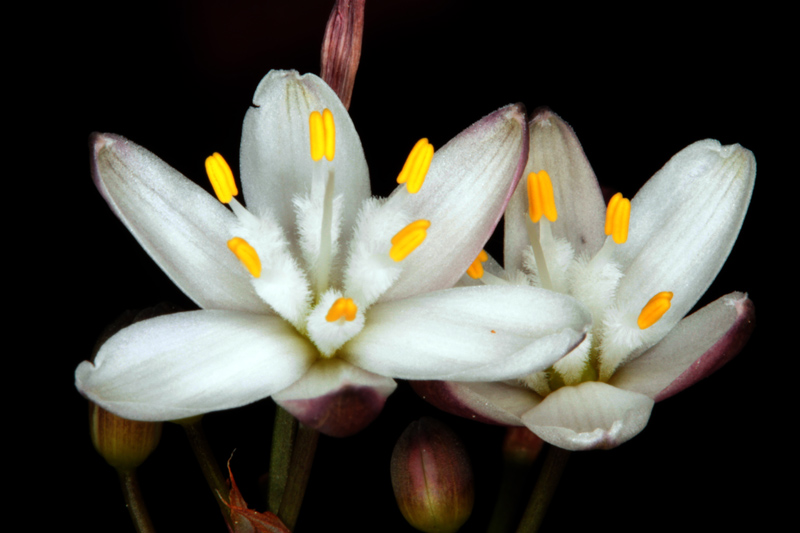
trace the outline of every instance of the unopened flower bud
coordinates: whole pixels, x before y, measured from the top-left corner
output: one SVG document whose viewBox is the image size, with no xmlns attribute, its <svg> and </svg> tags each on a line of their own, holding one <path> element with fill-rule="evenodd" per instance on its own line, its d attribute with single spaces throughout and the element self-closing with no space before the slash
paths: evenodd
<svg viewBox="0 0 800 533">
<path fill-rule="evenodd" d="M 119 470 L 128 470 L 138 467 L 152 452 L 159 443 L 162 427 L 162 422 L 142 422 L 125 419 L 107 411 L 90 401 L 90 429 L 92 441 L 96 450 L 110 465 Z"/>
<path fill-rule="evenodd" d="M 507 429 L 502 448 L 504 459 L 513 463 L 523 465 L 530 465 L 536 460 L 540 453 L 543 446 L 543 440 L 532 432 L 527 427 L 521 426 L 512 426 Z"/>
<path fill-rule="evenodd" d="M 470 516 L 474 500 L 473 474 L 465 448 L 456 434 L 442 423 L 427 416 L 407 427 L 395 446 L 391 461 L 391 478 L 399 509 L 408 522 L 417 529 L 429 533 L 445 533 L 457 531 Z"/>
</svg>

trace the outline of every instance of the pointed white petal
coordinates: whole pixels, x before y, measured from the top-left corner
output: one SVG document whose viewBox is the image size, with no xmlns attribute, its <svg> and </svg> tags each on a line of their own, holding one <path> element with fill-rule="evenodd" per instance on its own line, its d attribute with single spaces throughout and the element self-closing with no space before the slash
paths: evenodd
<svg viewBox="0 0 800 533">
<path fill-rule="evenodd" d="M 269 314 L 269 309 L 256 295 L 250 283 L 249 275 L 227 247 L 227 241 L 233 237 L 232 229 L 236 224 L 236 217 L 213 197 L 150 152 L 128 140 L 114 134 L 94 134 L 91 139 L 93 178 L 98 189 L 111 208 L 147 252 L 182 291 L 203 308 L 239 310 Z"/>
<path fill-rule="evenodd" d="M 283 407 L 304 424 L 330 436 L 343 437 L 357 433 L 376 418 L 380 413 L 387 397 L 395 390 L 397 385 L 394 380 L 365 371 L 339 358 L 318 359 L 303 377 L 286 389 L 273 395 L 273 400 Z"/>
<path fill-rule="evenodd" d="M 730 252 L 737 237 L 750 201 L 756 174 L 755 160 L 752 153 L 738 145 L 722 146 L 714 139 L 694 143 L 677 154 L 645 184 L 632 200 L 628 241 L 614 250 L 625 274 L 618 287 L 617 301 L 620 308 L 637 315 L 650 298 L 662 291 L 674 292 L 670 309 L 654 327 L 665 334 L 694 306 L 716 276 Z"/>
<path fill-rule="evenodd" d="M 248 208 L 257 213 L 271 210 L 288 235 L 297 235 L 293 199 L 310 191 L 315 165 L 335 172 L 334 197 L 342 195 L 344 203 L 342 207 L 342 236 L 345 241 L 349 238 L 356 214 L 363 200 L 370 196 L 369 176 L 360 140 L 348 113 L 334 92 L 319 78 L 312 74 L 299 75 L 296 71 L 282 71 L 272 70 L 264 77 L 258 87 L 244 121 L 240 157 L 243 191 Z M 336 148 L 334 160 L 314 163 L 310 155 L 309 117 L 312 111 L 322 111 L 327 108 L 333 113 L 336 130 Z"/>
<path fill-rule="evenodd" d="M 506 106 L 475 123 L 435 152 L 426 180 L 418 193 L 411 195 L 396 190 L 386 203 L 400 202 L 412 220 L 423 219 L 431 221 L 425 241 L 402 262 L 403 272 L 397 282 L 381 297 L 382 302 L 453 286 L 477 256 L 497 224 L 520 176 L 527 154 L 525 111 L 521 104 Z"/>
<path fill-rule="evenodd" d="M 450 413 L 480 422 L 504 425 L 522 426 L 521 416 L 541 402 L 541 397 L 526 387 L 504 382 L 465 382 L 443 381 L 411 381 L 410 385 L 423 399 L 440 409 Z"/>
<path fill-rule="evenodd" d="M 501 286 L 459 288 L 429 293 L 402 300 L 376 304 L 367 312 L 365 329 L 340 349 L 339 356 L 362 368 L 381 375 L 407 379 L 435 379 L 459 381 L 497 381 L 514 378 L 547 368 L 578 344 L 583 338 L 591 321 L 589 313 L 580 303 L 568 296 L 530 287 Z"/>
<path fill-rule="evenodd" d="M 742 293 L 732 293 L 715 301 L 685 318 L 662 340 L 639 357 L 618 370 L 609 382 L 613 386 L 647 395 L 656 401 L 660 401 L 677 393 L 717 370 L 739 352 L 749 337 L 755 323 L 753 303 Z"/>
<path fill-rule="evenodd" d="M 602 382 L 586 382 L 576 386 L 568 386 L 560 388 L 546 397 L 543 402 L 523 416 L 522 420 L 528 428 L 548 443 L 569 450 L 607 449 L 615 447 L 636 435 L 646 426 L 654 403 L 652 399 L 644 395 L 616 388 Z"/>
<path fill-rule="evenodd" d="M 99 350 L 94 363 L 82 362 L 76 370 L 76 386 L 85 396 L 109 411 L 129 419 L 157 421 L 177 419 L 248 404 L 284 389 L 302 376 L 317 356 L 315 348 L 290 325 L 281 318 L 228 311 L 195 311 L 162 316 L 131 325 L 110 338 Z"/>
<path fill-rule="evenodd" d="M 527 165 L 515 193 L 506 209 L 505 228 L 504 259 L 506 269 L 520 268 L 522 264 L 522 252 L 530 246 L 524 219 L 529 218 L 526 177 L 531 172 L 547 171 L 552 181 L 558 218 L 552 226 L 553 236 L 568 239 L 578 255 L 585 252 L 592 255 L 602 246 L 604 239 L 605 204 L 599 185 L 592 169 L 572 128 L 548 108 L 537 110 L 529 123 L 530 149 Z"/>
</svg>

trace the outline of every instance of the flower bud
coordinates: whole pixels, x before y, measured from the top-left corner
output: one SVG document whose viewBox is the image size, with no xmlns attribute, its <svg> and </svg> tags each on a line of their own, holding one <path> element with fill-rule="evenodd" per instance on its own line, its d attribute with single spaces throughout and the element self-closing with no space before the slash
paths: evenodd
<svg viewBox="0 0 800 533">
<path fill-rule="evenodd" d="M 528 466 L 535 462 L 540 453 L 544 443 L 542 439 L 529 430 L 526 426 L 512 426 L 507 428 L 502 448 L 504 459 L 515 464 Z"/>
<path fill-rule="evenodd" d="M 107 411 L 90 401 L 90 429 L 92 441 L 95 448 L 111 466 L 119 470 L 128 470 L 138 467 L 152 452 L 156 447 L 160 439 L 162 426 L 162 422 L 142 422 L 125 419 Z"/>
<path fill-rule="evenodd" d="M 409 425 L 396 443 L 391 460 L 391 478 L 399 509 L 408 522 L 417 529 L 429 533 L 445 533 L 457 531 L 470 516 L 474 500 L 473 474 L 466 451 L 458 436 L 442 423 L 432 418 L 424 417 Z"/>
</svg>

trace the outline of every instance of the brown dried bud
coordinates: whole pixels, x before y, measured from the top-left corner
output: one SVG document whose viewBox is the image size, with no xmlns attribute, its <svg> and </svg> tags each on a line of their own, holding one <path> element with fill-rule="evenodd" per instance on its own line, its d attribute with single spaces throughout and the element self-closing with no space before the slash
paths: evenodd
<svg viewBox="0 0 800 533">
<path fill-rule="evenodd" d="M 396 499 L 401 512 L 408 522 L 415 528 L 428 533 L 449 533 L 457 531 L 470 516 L 474 500 L 473 477 L 469 459 L 462 443 L 455 433 L 443 424 L 432 418 L 425 417 L 407 427 L 395 446 L 391 461 L 391 478 Z"/>
</svg>

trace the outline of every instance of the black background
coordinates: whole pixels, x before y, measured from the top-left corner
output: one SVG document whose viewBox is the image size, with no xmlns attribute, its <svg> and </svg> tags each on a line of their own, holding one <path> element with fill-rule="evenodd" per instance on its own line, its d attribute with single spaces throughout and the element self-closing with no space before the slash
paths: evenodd
<svg viewBox="0 0 800 533">
<path fill-rule="evenodd" d="M 798 351 L 769 344 L 771 315 L 766 286 L 782 248 L 761 236 L 780 227 L 766 201 L 788 171 L 778 163 L 775 127 L 794 108 L 782 95 L 784 62 L 780 28 L 759 11 L 725 11 L 707 15 L 677 8 L 624 12 L 606 6 L 589 11 L 495 2 L 388 0 L 368 2 L 363 54 L 350 112 L 362 138 L 375 194 L 388 194 L 411 145 L 424 135 L 437 147 L 485 114 L 511 102 L 549 106 L 574 127 L 600 181 L 630 196 L 677 151 L 694 141 L 709 137 L 753 149 L 760 166 L 751 208 L 733 252 L 701 304 L 735 290 L 750 292 L 760 322 L 749 345 L 735 360 L 707 380 L 656 406 L 648 426 L 640 435 L 613 451 L 573 453 L 542 531 L 608 527 L 620 532 L 767 526 L 782 510 L 775 481 L 794 468 L 788 418 L 795 405 L 779 398 L 790 382 L 783 364 Z M 31 33 L 45 48 L 21 48 L 26 76 L 19 86 L 31 100 L 19 140 L 25 162 L 24 189 L 32 200 L 15 220 L 23 229 L 43 215 L 50 236 L 32 246 L 43 259 L 24 263 L 34 278 L 29 339 L 36 349 L 14 358 L 23 365 L 18 377 L 46 408 L 27 414 L 18 432 L 28 435 L 25 480 L 35 483 L 26 500 L 85 531 L 133 531 L 112 470 L 96 455 L 89 441 L 85 400 L 73 389 L 73 368 L 88 357 L 96 337 L 120 312 L 169 300 L 190 309 L 191 303 L 156 266 L 109 210 L 90 180 L 87 138 L 92 131 L 116 132 L 146 147 L 208 190 L 202 163 L 209 152 L 221 151 L 237 169 L 241 122 L 259 79 L 272 67 L 319 73 L 319 48 L 331 2 L 260 2 L 240 0 L 231 2 L 83 3 L 82 7 L 31 14 Z M 436 415 L 463 436 L 476 471 L 477 504 L 464 532 L 484 531 L 499 479 L 501 430 L 436 412 L 401 383 L 376 423 L 348 440 L 322 437 L 298 530 L 412 531 L 396 509 L 388 476 L 392 445 L 408 423 L 424 415 Z M 161 446 L 139 471 L 145 495 L 158 531 L 224 531 L 224 526 L 179 428 L 166 426 Z M 216 456 L 223 463 L 235 448 L 234 473 L 248 500 L 257 508 L 256 479 L 267 470 L 272 402 L 268 399 L 243 409 L 206 415 L 205 421 Z"/>
</svg>

